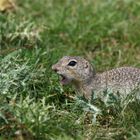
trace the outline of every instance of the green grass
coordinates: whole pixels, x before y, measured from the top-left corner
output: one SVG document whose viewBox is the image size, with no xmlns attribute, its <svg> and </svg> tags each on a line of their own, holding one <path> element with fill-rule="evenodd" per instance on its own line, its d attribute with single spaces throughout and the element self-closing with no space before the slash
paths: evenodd
<svg viewBox="0 0 140 140">
<path fill-rule="evenodd" d="M 88 111 L 70 96 L 75 97 L 74 90 L 70 87 L 62 87 L 58 81 L 58 76 L 52 72 L 51 67 L 58 59 L 65 55 L 79 55 L 84 57 L 90 61 L 96 67 L 97 71 L 104 71 L 115 67 L 124 66 L 131 66 L 140 67 L 140 9 L 140 4 L 139 0 L 86 0 L 69 1 L 59 0 L 56 1 L 52 0 L 25 0 L 17 2 L 18 7 L 17 11 L 10 13 L 0 13 L 0 45 L 1 49 L 0 54 L 0 69 L 1 73 L 0 78 L 0 139 L 21 139 L 30 140 L 34 139 L 41 140 L 86 140 L 140 140 L 140 104 L 138 101 L 129 103 L 127 106 L 121 106 L 117 103 L 109 107 L 100 102 L 95 103 L 102 109 L 102 114 L 98 114 L 97 117 L 96 124 L 92 123 L 93 116 L 92 111 Z"/>
</svg>

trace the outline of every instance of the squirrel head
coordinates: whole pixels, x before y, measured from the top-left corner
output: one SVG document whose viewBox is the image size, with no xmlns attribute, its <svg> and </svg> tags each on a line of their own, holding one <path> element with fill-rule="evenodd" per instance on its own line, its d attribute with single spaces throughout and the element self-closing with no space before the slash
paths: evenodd
<svg viewBox="0 0 140 140">
<path fill-rule="evenodd" d="M 89 81 L 95 74 L 95 72 L 91 65 L 88 61 L 81 57 L 77 56 L 71 57 L 73 56 L 65 56 L 61 58 L 57 63 L 52 66 L 52 68 L 55 72 L 61 76 L 61 80 L 60 81 L 62 85 L 66 85 L 70 83 L 76 83 L 89 82 Z"/>
</svg>

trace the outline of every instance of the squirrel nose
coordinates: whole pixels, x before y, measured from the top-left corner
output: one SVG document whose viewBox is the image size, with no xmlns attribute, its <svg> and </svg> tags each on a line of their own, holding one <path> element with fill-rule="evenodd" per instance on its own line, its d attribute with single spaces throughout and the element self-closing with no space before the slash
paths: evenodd
<svg viewBox="0 0 140 140">
<path fill-rule="evenodd" d="M 54 65 L 53 64 L 52 69 L 53 71 L 58 72 L 58 68 Z"/>
</svg>

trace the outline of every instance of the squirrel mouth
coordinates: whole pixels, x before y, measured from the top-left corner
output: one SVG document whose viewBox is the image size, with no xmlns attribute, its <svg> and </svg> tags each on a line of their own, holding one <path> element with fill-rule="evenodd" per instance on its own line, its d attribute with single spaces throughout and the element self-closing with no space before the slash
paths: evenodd
<svg viewBox="0 0 140 140">
<path fill-rule="evenodd" d="M 60 82 L 62 85 L 66 85 L 69 84 L 70 80 L 65 76 L 61 74 L 60 75 Z"/>
</svg>

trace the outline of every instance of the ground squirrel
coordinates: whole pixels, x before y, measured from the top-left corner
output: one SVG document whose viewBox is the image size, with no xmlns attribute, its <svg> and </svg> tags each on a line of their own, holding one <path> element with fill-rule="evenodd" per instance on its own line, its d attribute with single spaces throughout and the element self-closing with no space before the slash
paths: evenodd
<svg viewBox="0 0 140 140">
<path fill-rule="evenodd" d="M 95 70 L 89 62 L 83 58 L 78 56 L 73 56 L 75 57 L 69 56 L 65 56 L 58 61 L 60 62 L 58 62 L 52 66 L 52 69 L 56 72 L 61 76 L 61 80 L 60 81 L 62 85 L 66 85 L 67 84 L 72 83 L 80 94 L 82 94 L 88 99 L 89 99 L 94 91 L 96 97 L 102 97 L 105 90 L 110 90 L 114 93 L 120 94 L 120 96 L 125 96 L 125 97 L 134 90 L 140 87 L 140 70 L 139 68 L 127 67 L 123 67 L 117 68 L 101 73 L 96 73 Z M 138 93 L 137 91 L 137 96 L 140 100 L 140 91 Z"/>
</svg>

